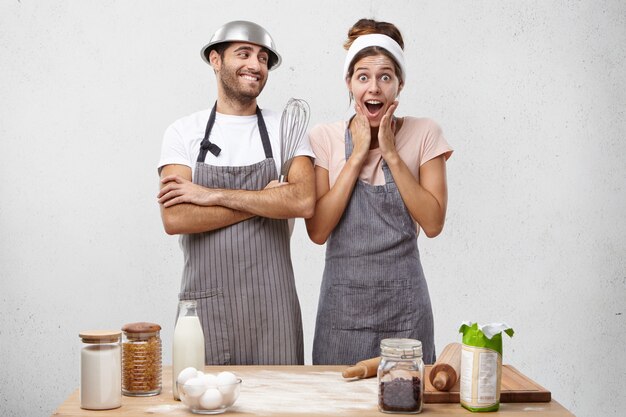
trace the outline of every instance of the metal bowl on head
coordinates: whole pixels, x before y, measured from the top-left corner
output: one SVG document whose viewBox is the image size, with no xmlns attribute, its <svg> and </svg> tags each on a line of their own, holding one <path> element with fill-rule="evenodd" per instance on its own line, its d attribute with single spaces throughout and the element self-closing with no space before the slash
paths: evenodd
<svg viewBox="0 0 626 417">
<path fill-rule="evenodd" d="M 243 42 L 250 43 L 267 48 L 272 57 L 270 71 L 280 66 L 282 59 L 276 48 L 274 41 L 268 32 L 261 26 L 255 23 L 247 21 L 232 21 L 224 25 L 217 30 L 212 37 L 209 43 L 201 49 L 201 55 L 203 60 L 210 64 L 209 57 L 210 51 L 218 44 L 229 42 Z"/>
<path fill-rule="evenodd" d="M 191 412 L 197 414 L 219 414 L 223 413 L 233 405 L 239 396 L 242 380 L 238 378 L 235 383 L 229 384 L 223 384 L 216 387 L 198 386 L 176 382 L 179 395 L 181 402 L 190 409 Z"/>
</svg>

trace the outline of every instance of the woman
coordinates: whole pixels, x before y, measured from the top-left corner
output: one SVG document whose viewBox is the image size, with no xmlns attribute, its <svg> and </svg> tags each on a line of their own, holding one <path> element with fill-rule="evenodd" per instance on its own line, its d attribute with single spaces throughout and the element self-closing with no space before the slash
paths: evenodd
<svg viewBox="0 0 626 417">
<path fill-rule="evenodd" d="M 419 339 L 422 343 L 424 362 L 433 363 L 435 359 L 432 309 L 417 246 L 417 235 L 420 228 L 430 237 L 437 236 L 442 230 L 446 215 L 447 193 L 445 162 L 452 152 L 437 124 L 428 119 L 409 117 L 397 118 L 394 114 L 398 106 L 397 96 L 403 88 L 406 75 L 402 35 L 393 24 L 361 18 L 349 31 L 345 47 L 348 51 L 344 67 L 344 76 L 356 113 L 350 120 L 316 126 L 310 133 L 310 141 L 316 157 L 316 181 L 317 199 L 315 215 L 306 221 L 308 234 L 315 243 L 322 244 L 327 242 L 325 267 L 317 315 L 313 353 L 313 364 L 348 364 L 379 355 L 380 340 L 390 337 Z"/>
</svg>

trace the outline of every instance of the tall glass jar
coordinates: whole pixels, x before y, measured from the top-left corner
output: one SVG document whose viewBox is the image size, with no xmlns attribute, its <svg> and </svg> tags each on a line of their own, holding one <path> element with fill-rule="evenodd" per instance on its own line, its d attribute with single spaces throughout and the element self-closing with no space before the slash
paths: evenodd
<svg viewBox="0 0 626 417">
<path fill-rule="evenodd" d="M 80 366 L 80 405 L 82 409 L 100 410 L 117 408 L 121 406 L 121 366 L 120 331 L 106 331 L 95 330 L 80 332 L 78 336 L 82 339 Z"/>
<path fill-rule="evenodd" d="M 148 396 L 157 395 L 161 392 L 162 386 L 161 376 L 162 372 L 162 345 L 160 337 L 161 326 L 154 323 L 139 322 L 126 324 L 122 328 L 123 333 L 122 348 L 122 394 L 129 396 Z"/>
<path fill-rule="evenodd" d="M 379 410 L 386 413 L 420 413 L 422 409 L 424 388 L 424 364 L 422 358 L 422 345 L 419 340 L 409 339 L 383 339 L 381 343 L 381 359 L 378 370 L 379 396 Z"/>
</svg>

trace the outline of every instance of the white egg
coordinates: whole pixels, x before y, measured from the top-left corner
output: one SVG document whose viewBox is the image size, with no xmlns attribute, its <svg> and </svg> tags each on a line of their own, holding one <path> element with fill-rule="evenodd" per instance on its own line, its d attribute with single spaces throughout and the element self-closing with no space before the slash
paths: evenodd
<svg viewBox="0 0 626 417">
<path fill-rule="evenodd" d="M 216 388 L 218 387 L 218 383 L 217 378 L 214 374 L 204 374 L 203 377 L 204 382 L 207 388 Z"/>
<path fill-rule="evenodd" d="M 197 370 L 193 367 L 187 367 L 180 372 L 177 377 L 177 382 L 182 385 L 183 385 L 190 379 L 197 376 Z"/>
<path fill-rule="evenodd" d="M 234 403 L 238 396 L 238 390 L 234 390 L 231 392 L 226 394 L 222 392 L 222 398 L 223 396 L 222 405 L 223 405 L 227 407 L 231 406 Z"/>
<path fill-rule="evenodd" d="M 187 406 L 193 409 L 198 409 L 200 406 L 199 402 L 200 398 L 201 397 L 192 397 L 184 394 L 180 396 L 182 402 Z"/>
<path fill-rule="evenodd" d="M 223 394 L 231 394 L 236 387 L 235 384 L 237 381 L 237 377 L 232 373 L 227 371 L 223 371 L 218 374 L 217 379 L 218 387 L 219 391 Z"/>
<path fill-rule="evenodd" d="M 208 388 L 200 398 L 200 406 L 204 409 L 211 410 L 216 409 L 221 406 L 223 401 L 222 394 L 217 389 L 213 388 Z"/>
<path fill-rule="evenodd" d="M 204 372 L 199 370 L 198 369 L 196 376 L 196 377 L 201 378 L 204 376 Z"/>
<path fill-rule="evenodd" d="M 202 395 L 206 390 L 206 386 L 205 386 L 203 378 L 196 378 L 198 377 L 189 379 L 183 386 L 184 391 L 188 396 L 193 397 L 198 397 Z"/>
<path fill-rule="evenodd" d="M 233 373 L 226 371 L 220 372 L 217 376 L 217 388 L 222 394 L 226 395 L 230 394 L 234 391 L 236 387 L 237 377 Z"/>
<path fill-rule="evenodd" d="M 223 385 L 236 383 L 237 382 L 237 378 L 233 373 L 226 371 L 222 371 L 224 372 L 220 372 L 217 376 L 218 385 Z"/>
</svg>

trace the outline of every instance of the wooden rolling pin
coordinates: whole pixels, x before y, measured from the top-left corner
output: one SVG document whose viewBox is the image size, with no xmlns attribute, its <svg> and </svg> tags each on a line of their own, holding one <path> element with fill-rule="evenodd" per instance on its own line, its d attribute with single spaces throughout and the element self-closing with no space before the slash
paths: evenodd
<svg viewBox="0 0 626 417">
<path fill-rule="evenodd" d="M 375 358 L 368 359 L 359 362 L 353 366 L 346 368 L 342 373 L 343 378 L 368 378 L 377 375 L 377 371 L 380 361 L 380 356 Z"/>
<path fill-rule="evenodd" d="M 455 384 L 460 376 L 461 353 L 462 345 L 459 343 L 451 343 L 446 346 L 438 359 L 433 366 L 430 372 L 429 377 L 431 383 L 438 391 L 449 391 Z"/>
</svg>

